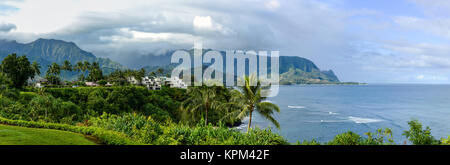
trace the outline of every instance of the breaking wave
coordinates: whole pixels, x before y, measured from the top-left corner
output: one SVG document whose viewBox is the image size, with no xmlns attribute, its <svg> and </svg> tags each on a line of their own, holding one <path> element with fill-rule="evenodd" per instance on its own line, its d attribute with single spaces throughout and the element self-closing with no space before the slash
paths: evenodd
<svg viewBox="0 0 450 165">
<path fill-rule="evenodd" d="M 378 119 L 364 118 L 349 116 L 348 119 L 354 122 L 359 124 L 362 123 L 371 123 L 380 122 L 383 120 Z"/>
<path fill-rule="evenodd" d="M 295 109 L 303 109 L 307 107 L 301 106 L 293 106 L 289 105 L 288 108 Z"/>
</svg>

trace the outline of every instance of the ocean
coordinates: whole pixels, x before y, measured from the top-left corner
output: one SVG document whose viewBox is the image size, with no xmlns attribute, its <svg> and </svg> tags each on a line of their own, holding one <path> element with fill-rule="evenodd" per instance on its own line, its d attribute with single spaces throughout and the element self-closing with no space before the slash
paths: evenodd
<svg viewBox="0 0 450 165">
<path fill-rule="evenodd" d="M 450 85 L 419 85 L 382 84 L 378 85 L 303 85 L 281 86 L 278 96 L 266 99 L 268 101 L 276 104 L 281 108 L 281 113 L 273 115 L 281 125 L 281 129 L 279 130 L 255 112 L 253 116 L 252 126 L 256 126 L 260 128 L 266 128 L 271 127 L 272 131 L 276 132 L 292 142 L 315 139 L 320 142 L 326 142 L 332 140 L 335 135 L 349 131 L 352 131 L 366 137 L 364 133 L 371 131 L 375 131 L 379 128 L 389 128 L 393 130 L 394 141 L 398 144 L 403 144 L 407 139 L 402 134 L 404 131 L 409 129 L 407 122 L 413 119 L 418 119 L 423 125 L 431 128 L 432 135 L 439 139 L 450 135 Z M 238 129 L 245 131 L 248 121 L 248 117 Z"/>
</svg>

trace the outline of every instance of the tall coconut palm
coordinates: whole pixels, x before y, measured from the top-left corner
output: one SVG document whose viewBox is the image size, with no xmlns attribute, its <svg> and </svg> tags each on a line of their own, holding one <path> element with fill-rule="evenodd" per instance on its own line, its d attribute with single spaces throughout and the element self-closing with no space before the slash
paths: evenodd
<svg viewBox="0 0 450 165">
<path fill-rule="evenodd" d="M 74 69 L 72 69 L 78 72 L 81 72 L 79 71 L 83 70 L 83 62 L 79 61 L 78 61 L 74 67 Z"/>
<path fill-rule="evenodd" d="M 32 63 L 32 67 L 34 71 L 35 75 L 40 75 L 41 74 L 40 69 L 40 64 L 35 61 Z"/>
<path fill-rule="evenodd" d="M 258 112 L 262 116 L 271 122 L 279 129 L 280 125 L 272 116 L 274 112 L 281 112 L 278 106 L 272 103 L 263 101 L 267 98 L 261 96 L 261 91 L 269 86 L 262 86 L 260 81 L 254 76 L 244 76 L 244 85 L 239 87 L 240 91 L 234 90 L 232 93 L 232 97 L 231 101 L 233 104 L 237 104 L 242 108 L 238 111 L 235 111 L 234 114 L 237 115 L 237 118 L 241 119 L 248 116 L 249 118 L 247 133 L 251 128 L 252 116 L 254 111 Z"/>
<path fill-rule="evenodd" d="M 67 60 L 65 60 L 62 65 L 61 68 L 62 70 L 71 71 L 72 71 L 72 64 Z"/>
<path fill-rule="evenodd" d="M 186 100 L 182 102 L 182 104 L 181 109 L 190 116 L 190 119 L 193 120 L 199 116 L 203 116 L 205 121 L 205 125 L 209 124 L 208 123 L 208 113 L 215 110 L 219 110 L 222 109 L 225 104 L 222 102 L 221 95 L 215 92 L 217 91 L 215 86 L 207 86 L 203 85 L 205 86 L 201 86 L 189 88 L 187 92 L 189 96 Z"/>
<path fill-rule="evenodd" d="M 57 84 L 59 80 L 59 76 L 61 68 L 57 63 L 52 63 L 52 65 L 49 65 L 48 68 L 46 75 L 46 79 L 50 81 L 53 84 Z"/>
<path fill-rule="evenodd" d="M 152 71 L 149 75 L 152 77 L 156 77 L 156 73 Z"/>
<path fill-rule="evenodd" d="M 159 68 L 158 67 L 157 72 L 160 76 L 163 75 L 164 71 L 164 69 L 163 68 Z"/>
<path fill-rule="evenodd" d="M 89 70 L 91 68 L 91 64 L 87 61 L 84 61 L 83 66 L 81 70 L 84 71 Z"/>
</svg>

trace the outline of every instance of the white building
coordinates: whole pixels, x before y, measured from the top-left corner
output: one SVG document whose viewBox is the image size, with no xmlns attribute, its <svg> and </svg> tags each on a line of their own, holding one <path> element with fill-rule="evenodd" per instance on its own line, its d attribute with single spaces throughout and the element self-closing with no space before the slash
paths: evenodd
<svg viewBox="0 0 450 165">
<path fill-rule="evenodd" d="M 129 77 L 127 77 L 127 81 L 132 84 L 134 85 L 138 85 L 141 83 L 133 76 Z"/>
<path fill-rule="evenodd" d="M 162 85 L 161 86 L 161 81 L 156 81 L 158 80 L 147 77 L 143 77 L 141 83 L 146 86 L 149 90 L 160 90 Z"/>
<path fill-rule="evenodd" d="M 88 86 L 98 86 L 98 84 L 94 82 L 85 82 L 85 85 Z"/>
<path fill-rule="evenodd" d="M 147 77 L 143 77 L 141 83 L 146 86 L 147 86 L 148 89 L 153 90 L 157 90 L 161 89 L 162 85 L 168 86 L 170 87 L 187 89 L 187 85 L 181 80 L 177 77 L 173 78 L 161 77 L 151 78 Z"/>
<path fill-rule="evenodd" d="M 166 79 L 166 82 L 167 86 L 173 87 L 174 88 L 178 88 L 187 89 L 187 85 L 180 79 L 177 77 L 174 77 Z"/>
</svg>

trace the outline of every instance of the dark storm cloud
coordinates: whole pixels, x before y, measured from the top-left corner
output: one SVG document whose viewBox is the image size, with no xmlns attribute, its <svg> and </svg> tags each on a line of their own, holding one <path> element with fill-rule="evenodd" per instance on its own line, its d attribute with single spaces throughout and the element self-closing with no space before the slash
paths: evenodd
<svg viewBox="0 0 450 165">
<path fill-rule="evenodd" d="M 16 29 L 17 28 L 16 25 L 9 23 L 0 23 L 0 32 L 9 32 Z"/>
</svg>

